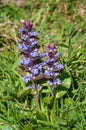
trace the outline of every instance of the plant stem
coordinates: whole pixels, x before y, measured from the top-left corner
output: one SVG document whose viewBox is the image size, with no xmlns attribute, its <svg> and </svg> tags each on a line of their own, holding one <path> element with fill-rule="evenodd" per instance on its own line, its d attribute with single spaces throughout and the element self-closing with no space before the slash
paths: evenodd
<svg viewBox="0 0 86 130">
<path fill-rule="evenodd" d="M 38 92 L 36 84 L 33 80 L 32 82 L 34 90 L 34 98 L 35 104 L 37 109 L 40 109 L 38 97 Z"/>
</svg>

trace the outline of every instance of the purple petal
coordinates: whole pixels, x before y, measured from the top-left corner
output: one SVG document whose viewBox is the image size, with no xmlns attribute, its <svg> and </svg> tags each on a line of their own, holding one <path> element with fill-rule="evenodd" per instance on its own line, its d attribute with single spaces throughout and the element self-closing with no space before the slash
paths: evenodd
<svg viewBox="0 0 86 130">
<path fill-rule="evenodd" d="M 28 66 L 30 63 L 30 58 L 22 58 L 19 63 L 19 65 L 24 64 L 22 65 Z"/>
<path fill-rule="evenodd" d="M 16 47 L 19 49 L 22 49 L 22 44 L 20 44 Z"/>
<path fill-rule="evenodd" d="M 39 73 L 38 69 L 34 68 L 36 69 L 31 69 L 31 73 L 34 75 L 38 75 Z"/>
<path fill-rule="evenodd" d="M 22 34 L 25 34 L 26 30 L 27 29 L 22 28 L 24 29 L 22 29 L 18 31 Z"/>
<path fill-rule="evenodd" d="M 37 84 L 37 87 L 36 85 L 38 92 L 40 88 L 40 84 Z"/>
<path fill-rule="evenodd" d="M 59 76 L 59 73 L 54 73 L 55 78 L 56 77 Z"/>
<path fill-rule="evenodd" d="M 46 62 L 43 62 L 41 63 L 42 67 L 46 65 Z"/>
<path fill-rule="evenodd" d="M 53 85 L 53 81 L 52 83 L 49 79 L 47 82 L 51 87 Z"/>
<path fill-rule="evenodd" d="M 22 39 L 19 39 L 18 42 L 21 43 L 23 42 Z"/>
<path fill-rule="evenodd" d="M 34 41 L 30 44 L 33 46 L 38 44 L 38 42 L 36 41 Z"/>
<path fill-rule="evenodd" d="M 56 53 L 55 56 L 56 58 L 61 56 L 63 54 L 61 53 Z"/>
<path fill-rule="evenodd" d="M 26 88 L 30 89 L 34 88 L 31 86 L 26 86 Z"/>
<path fill-rule="evenodd" d="M 29 83 L 27 82 L 32 80 L 31 79 L 30 75 L 25 75 L 27 76 L 23 76 L 22 79 L 25 83 Z"/>
<path fill-rule="evenodd" d="M 64 67 L 62 64 L 56 64 L 55 67 L 55 69 L 61 70 L 65 68 Z"/>
<path fill-rule="evenodd" d="M 53 68 L 52 67 L 48 67 L 48 71 L 53 71 Z"/>
<path fill-rule="evenodd" d="M 30 56 L 36 58 L 34 57 L 38 57 L 39 56 L 37 51 L 34 51 L 30 53 Z"/>
<path fill-rule="evenodd" d="M 30 36 L 33 37 L 34 37 L 38 36 L 38 32 L 30 32 Z"/>
<path fill-rule="evenodd" d="M 41 53 L 40 56 L 40 58 L 42 58 L 46 56 L 48 54 L 44 53 Z"/>
<path fill-rule="evenodd" d="M 53 72 L 50 72 L 46 70 L 44 74 L 46 74 L 44 75 L 51 77 L 49 76 L 53 77 L 54 76 Z"/>
<path fill-rule="evenodd" d="M 61 84 L 61 80 L 57 79 L 54 81 L 54 85 L 60 85 Z"/>
</svg>

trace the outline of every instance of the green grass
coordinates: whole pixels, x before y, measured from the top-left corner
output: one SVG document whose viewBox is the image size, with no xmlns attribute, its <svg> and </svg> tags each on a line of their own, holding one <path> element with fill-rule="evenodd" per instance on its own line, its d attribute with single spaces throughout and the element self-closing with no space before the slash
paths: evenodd
<svg viewBox="0 0 86 130">
<path fill-rule="evenodd" d="M 47 1 L 46 0 L 36 1 L 33 0 L 26 3 L 22 8 L 18 8 L 14 5 L 9 3 L 5 6 L 0 4 L 0 59 L 0 130 L 50 130 L 48 129 L 55 130 L 86 130 L 86 30 L 86 18 L 85 13 L 80 13 L 83 9 L 86 13 L 86 0 L 83 1 L 79 0 L 74 1 L 66 0 L 63 1 L 59 0 L 53 1 L 55 0 Z M 41 110 L 39 111 L 34 107 L 33 91 L 26 89 L 24 84 L 21 79 L 22 72 L 18 65 L 19 59 L 17 47 L 18 43 L 19 34 L 18 32 L 22 25 L 21 21 L 25 19 L 33 22 L 35 26 L 35 30 L 39 32 L 39 42 L 42 48 L 48 44 L 54 42 L 58 48 L 58 51 L 61 51 L 62 53 L 61 61 L 60 62 L 64 64 L 65 68 L 61 76 L 62 82 L 63 80 L 62 86 L 58 87 L 56 91 L 56 98 L 54 99 L 51 91 L 49 87 L 46 83 L 41 86 L 41 90 L 39 95 Z M 79 5 L 82 8 L 78 8 Z M 56 112 L 56 117 L 55 115 Z"/>
</svg>

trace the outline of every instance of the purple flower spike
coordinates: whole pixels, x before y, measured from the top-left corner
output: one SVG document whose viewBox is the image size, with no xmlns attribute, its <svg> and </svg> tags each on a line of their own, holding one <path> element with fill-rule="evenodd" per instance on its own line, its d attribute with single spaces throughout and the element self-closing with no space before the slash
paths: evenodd
<svg viewBox="0 0 86 130">
<path fill-rule="evenodd" d="M 38 80 L 46 78 L 45 79 L 48 81 L 49 85 L 53 87 L 54 89 L 54 86 L 59 85 L 61 84 L 61 80 L 58 79 L 58 77 L 60 74 L 60 70 L 63 70 L 64 68 L 65 67 L 61 64 L 59 64 L 59 60 L 61 55 L 61 53 L 58 53 L 55 44 L 49 44 L 46 48 L 46 52 L 39 53 L 41 52 L 38 49 L 40 48 L 39 44 L 37 40 L 38 40 L 38 32 L 35 31 L 33 25 L 30 21 L 24 21 L 23 23 L 23 27 L 20 31 L 21 37 L 19 40 L 19 44 L 17 48 L 19 49 L 19 54 L 21 55 L 21 59 L 19 63 L 19 65 L 26 70 L 26 73 L 28 70 L 29 74 L 30 75 L 23 76 L 22 80 L 26 83 L 30 82 L 31 83 L 32 81 L 32 85 L 30 86 L 28 86 L 28 88 L 32 88 L 33 84 L 37 85 L 35 86 L 38 91 L 39 85 L 37 84 L 38 82 Z M 46 58 L 45 62 L 44 60 L 43 62 L 45 56 Z"/>
<path fill-rule="evenodd" d="M 58 61 L 61 55 L 61 53 L 57 53 L 57 50 L 55 45 L 53 44 L 49 44 L 47 47 L 47 61 L 46 62 L 47 66 L 47 70 L 45 72 L 45 76 L 48 80 L 49 85 L 55 87 L 53 86 L 60 85 L 61 84 L 61 80 L 58 79 L 59 73 L 59 71 L 64 69 L 64 66 L 63 65 L 58 63 Z"/>
<path fill-rule="evenodd" d="M 39 49 L 40 47 L 40 46 L 38 42 L 39 37 L 38 36 L 38 32 L 35 31 L 33 25 L 30 21 L 25 21 L 24 20 L 22 29 L 20 31 L 20 35 L 19 44 L 17 48 L 19 49 L 19 54 L 21 55 L 21 59 L 19 63 L 20 67 L 26 71 L 24 72 L 28 72 L 29 74 L 22 77 L 22 80 L 27 84 L 29 84 L 30 81 L 31 86 L 27 86 L 26 89 L 33 89 L 34 93 L 35 91 L 34 96 L 35 104 L 38 109 L 40 109 L 39 101 L 38 97 L 38 93 L 41 89 L 39 84 L 40 80 L 44 79 L 46 79 L 48 83 L 52 89 L 53 90 L 54 90 L 56 86 L 61 84 L 61 80 L 57 78 L 60 74 L 60 70 L 63 70 L 64 68 L 64 66 L 58 62 L 60 58 L 61 54 L 62 53 L 58 53 L 55 44 L 49 44 L 46 49 L 46 52 L 43 51 L 41 54 Z M 45 60 L 44 58 L 45 56 Z M 46 80 L 42 80 L 44 81 Z"/>
</svg>

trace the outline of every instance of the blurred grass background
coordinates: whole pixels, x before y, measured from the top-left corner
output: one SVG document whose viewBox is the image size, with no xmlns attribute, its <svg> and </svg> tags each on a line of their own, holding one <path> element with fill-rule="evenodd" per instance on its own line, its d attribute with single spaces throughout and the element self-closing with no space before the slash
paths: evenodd
<svg viewBox="0 0 86 130">
<path fill-rule="evenodd" d="M 8 2 L 7 4 L 0 2 L 0 130 L 38 130 L 42 129 L 47 130 L 49 129 L 54 130 L 86 130 L 86 0 L 82 1 L 82 0 L 52 0 L 51 1 L 43 0 L 37 1 L 33 0 L 25 2 L 21 7 L 18 7 L 13 3 Z M 57 119 L 55 124 L 53 121 L 47 122 L 47 118 L 41 117 L 41 114 L 36 111 L 32 104 L 32 97 L 31 92 L 26 89 L 24 84 L 21 79 L 21 71 L 18 66 L 19 59 L 17 47 L 18 43 L 19 34 L 19 30 L 22 26 L 22 20 L 30 20 L 35 26 L 35 30 L 39 32 L 39 42 L 42 48 L 48 44 L 53 42 L 58 46 L 58 50 L 62 52 L 62 56 L 61 61 L 64 65 L 65 69 L 61 77 L 63 79 L 65 79 L 65 85 L 66 89 L 61 90 L 59 89 L 57 95 L 58 102 L 57 105 Z"/>
</svg>

